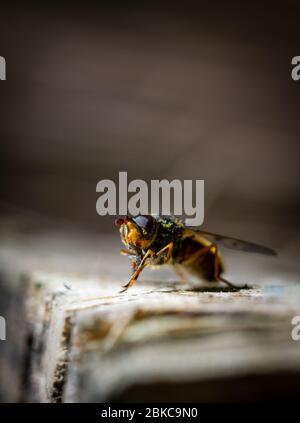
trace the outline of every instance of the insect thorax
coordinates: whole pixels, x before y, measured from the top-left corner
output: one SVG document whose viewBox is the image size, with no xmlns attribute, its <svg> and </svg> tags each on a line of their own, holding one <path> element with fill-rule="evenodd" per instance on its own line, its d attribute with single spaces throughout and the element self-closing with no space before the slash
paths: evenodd
<svg viewBox="0 0 300 423">
<path fill-rule="evenodd" d="M 171 242 L 173 242 L 174 246 L 174 254 L 176 254 L 176 251 L 180 248 L 181 240 L 184 229 L 183 224 L 178 220 L 172 219 L 168 217 L 157 217 L 156 220 L 158 225 L 156 237 L 151 245 L 151 249 L 156 252 L 160 250 Z"/>
</svg>

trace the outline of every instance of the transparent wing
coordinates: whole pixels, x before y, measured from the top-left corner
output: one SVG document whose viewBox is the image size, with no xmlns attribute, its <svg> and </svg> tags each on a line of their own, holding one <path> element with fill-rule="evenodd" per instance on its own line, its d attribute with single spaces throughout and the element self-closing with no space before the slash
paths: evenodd
<svg viewBox="0 0 300 423">
<path fill-rule="evenodd" d="M 238 250 L 251 253 L 255 253 L 273 256 L 277 255 L 276 251 L 270 248 L 254 243 L 226 236 L 205 231 L 200 230 L 195 228 L 190 228 L 195 232 L 210 240 L 227 248 Z"/>
</svg>

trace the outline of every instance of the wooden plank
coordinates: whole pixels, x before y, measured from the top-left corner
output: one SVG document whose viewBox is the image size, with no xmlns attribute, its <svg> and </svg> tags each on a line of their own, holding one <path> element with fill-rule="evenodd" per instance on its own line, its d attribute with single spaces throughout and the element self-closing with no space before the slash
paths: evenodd
<svg viewBox="0 0 300 423">
<path fill-rule="evenodd" d="M 79 263 L 70 259 L 70 268 L 74 267 L 74 273 L 49 271 L 49 261 L 39 259 L 42 270 L 34 270 L 32 255 L 34 250 L 31 246 L 29 258 L 21 260 L 14 246 L 10 252 L 8 262 L 17 264 L 14 269 L 6 267 L 4 284 L 10 296 L 11 309 L 24 324 L 23 328 L 14 326 L 10 328 L 10 342 L 14 342 L 19 359 L 17 366 L 13 366 L 9 348 L 2 359 L 2 368 L 6 368 L 0 391 L 7 391 L 6 383 L 13 374 L 19 393 L 10 388 L 10 396 L 28 401 L 51 402 L 80 402 L 117 400 L 228 401 L 296 396 L 299 389 L 300 359 L 300 343 L 291 339 L 291 318 L 299 313 L 300 286 L 279 282 L 236 292 L 215 285 L 203 286 L 193 283 L 184 284 L 170 280 L 170 276 L 159 280 L 163 273 L 155 273 L 155 280 L 146 274 L 137 285 L 125 293 L 120 294 L 120 287 L 126 276 L 115 254 L 108 254 L 105 247 L 100 255 L 103 266 L 112 270 L 110 275 L 99 277 L 77 273 Z M 1 265 L 5 269 L 3 260 L 4 254 L 2 250 Z M 117 276 L 120 268 L 124 278 Z M 88 249 L 83 257 L 90 258 Z"/>
</svg>

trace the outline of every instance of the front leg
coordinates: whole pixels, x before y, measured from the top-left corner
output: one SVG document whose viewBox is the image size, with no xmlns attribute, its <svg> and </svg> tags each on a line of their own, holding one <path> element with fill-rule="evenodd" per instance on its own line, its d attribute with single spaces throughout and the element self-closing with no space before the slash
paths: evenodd
<svg viewBox="0 0 300 423">
<path fill-rule="evenodd" d="M 142 256 L 138 255 L 137 256 L 133 256 L 135 257 L 131 260 L 131 265 L 133 272 L 135 272 L 140 264 L 142 260 Z"/>
<path fill-rule="evenodd" d="M 172 257 L 173 249 L 173 242 L 170 242 L 158 252 L 156 253 L 154 252 L 150 249 L 149 248 L 139 264 L 135 264 L 134 271 L 129 281 L 126 285 L 123 286 L 124 289 L 121 292 L 125 291 L 136 282 L 138 277 L 141 272 L 147 265 L 152 264 L 158 264 L 158 263 L 163 256 L 166 256 L 164 260 L 164 264 L 165 263 L 169 262 Z"/>
<path fill-rule="evenodd" d="M 128 249 L 121 249 L 120 252 L 121 255 L 124 255 L 129 257 L 130 259 L 131 257 L 131 265 L 133 272 L 135 271 L 141 262 L 142 258 L 141 256 L 136 253 L 138 252 Z"/>
<path fill-rule="evenodd" d="M 128 249 L 121 249 L 120 252 L 121 255 L 130 256 L 136 256 L 136 252 L 132 250 Z"/>
<path fill-rule="evenodd" d="M 121 293 L 125 291 L 131 286 L 135 283 L 138 278 L 139 275 L 144 268 L 148 265 L 147 260 L 149 258 L 156 254 L 151 250 L 149 249 L 143 257 L 139 265 L 134 266 L 136 267 L 131 277 L 130 278 L 129 282 L 125 285 L 122 287 L 124 288 L 121 292 Z"/>
</svg>

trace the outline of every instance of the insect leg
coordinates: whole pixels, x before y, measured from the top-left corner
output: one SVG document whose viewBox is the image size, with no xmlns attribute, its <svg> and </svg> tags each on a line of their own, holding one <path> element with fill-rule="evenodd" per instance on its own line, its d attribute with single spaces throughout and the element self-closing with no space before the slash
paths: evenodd
<svg viewBox="0 0 300 423">
<path fill-rule="evenodd" d="M 170 260 L 172 256 L 173 250 L 174 245 L 173 242 L 171 242 L 168 244 L 159 251 L 156 253 L 155 253 L 154 257 L 153 257 L 155 261 L 158 260 L 159 260 L 160 256 L 164 255 L 167 251 L 166 262 L 166 263 Z"/>
<path fill-rule="evenodd" d="M 236 285 L 231 282 L 230 282 L 224 278 L 219 275 L 218 277 L 218 281 L 222 282 L 226 284 L 231 288 L 237 290 L 235 289 L 239 289 L 242 288 Z M 245 287 L 246 289 L 246 286 Z"/>
<path fill-rule="evenodd" d="M 131 256 L 135 254 L 135 253 L 127 249 L 121 249 L 120 252 L 121 255 Z"/>
<path fill-rule="evenodd" d="M 140 264 L 139 264 L 134 272 L 130 278 L 129 282 L 125 285 L 123 287 L 124 289 L 120 292 L 124 292 L 125 291 L 131 286 L 135 283 L 139 275 L 143 269 L 143 268 L 147 266 L 147 260 L 149 257 L 154 255 L 154 253 L 153 251 L 149 249 L 144 256 Z"/>
<path fill-rule="evenodd" d="M 123 286 L 124 289 L 121 292 L 125 291 L 131 286 L 135 283 L 139 275 L 143 269 L 145 267 L 148 265 L 147 261 L 150 257 L 151 258 L 155 260 L 159 259 L 159 257 L 167 252 L 167 257 L 166 261 L 167 261 L 172 257 L 173 247 L 173 242 L 170 242 L 170 243 L 161 249 L 158 253 L 154 253 L 153 251 L 149 249 L 146 253 L 139 265 L 135 265 L 134 272 L 131 277 L 129 281 L 126 285 Z"/>
<path fill-rule="evenodd" d="M 239 287 L 228 281 L 220 275 L 220 270 L 218 252 L 218 248 L 216 244 L 211 244 L 208 246 L 203 248 L 196 252 L 185 261 L 184 264 L 187 265 L 193 262 L 193 261 L 206 254 L 212 253 L 214 256 L 214 277 L 216 281 L 223 282 L 225 283 L 232 288 L 236 289 L 240 288 Z"/>
<path fill-rule="evenodd" d="M 216 281 L 218 281 L 222 282 L 226 284 L 230 287 L 234 289 L 238 289 L 239 287 L 230 282 L 224 278 L 220 275 L 220 269 L 218 255 L 218 248 L 216 244 L 211 244 L 211 251 L 214 255 L 214 276 Z"/>
<path fill-rule="evenodd" d="M 190 255 L 189 258 L 182 262 L 182 264 L 187 265 L 191 264 L 192 263 L 200 257 L 211 252 L 212 246 L 213 245 L 211 245 L 201 248 L 197 251 Z"/>
<path fill-rule="evenodd" d="M 131 264 L 133 271 L 136 271 L 137 267 L 138 267 L 137 262 L 133 259 L 132 261 L 131 259 Z"/>
</svg>

